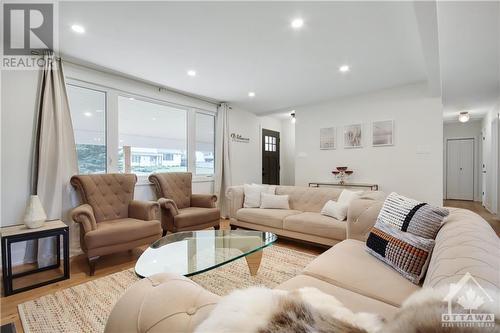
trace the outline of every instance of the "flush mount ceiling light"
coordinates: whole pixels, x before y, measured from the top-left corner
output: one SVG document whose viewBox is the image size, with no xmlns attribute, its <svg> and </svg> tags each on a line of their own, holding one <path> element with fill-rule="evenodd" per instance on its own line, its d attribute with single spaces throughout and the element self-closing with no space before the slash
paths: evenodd
<svg viewBox="0 0 500 333">
<path fill-rule="evenodd" d="M 299 29 L 304 26 L 304 22 L 302 18 L 294 18 L 291 23 L 291 27 L 294 29 Z"/>
<path fill-rule="evenodd" d="M 464 123 L 468 121 L 469 121 L 470 117 L 469 113 L 467 112 L 460 112 L 460 113 L 458 118 L 460 122 Z"/>
<path fill-rule="evenodd" d="M 90 112 L 84 112 L 84 115 L 87 117 L 91 117 L 92 115 L 92 113 Z"/>
<path fill-rule="evenodd" d="M 81 34 L 85 33 L 85 28 L 82 26 L 77 24 L 73 24 L 71 27 L 72 30 L 77 33 Z"/>
<path fill-rule="evenodd" d="M 293 124 L 296 123 L 295 109 L 294 111 L 293 109 L 290 115 L 291 117 L 291 121 Z"/>
<path fill-rule="evenodd" d="M 195 70 L 188 70 L 187 73 L 188 76 L 195 77 L 197 73 L 196 72 Z"/>
<path fill-rule="evenodd" d="M 348 65 L 343 65 L 339 67 L 339 71 L 342 73 L 346 73 L 350 71 L 350 66 Z"/>
<path fill-rule="evenodd" d="M 255 92 L 249 92 L 248 95 L 250 97 L 255 97 L 256 93 L 255 95 Z"/>
</svg>

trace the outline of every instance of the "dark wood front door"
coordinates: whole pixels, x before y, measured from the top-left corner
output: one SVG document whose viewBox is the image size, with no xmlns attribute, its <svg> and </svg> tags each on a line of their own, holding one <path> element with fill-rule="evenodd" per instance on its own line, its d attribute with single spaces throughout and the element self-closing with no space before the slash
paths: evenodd
<svg viewBox="0 0 500 333">
<path fill-rule="evenodd" d="M 279 185 L 280 177 L 280 134 L 279 132 L 263 129 L 262 132 L 262 183 L 264 184 Z"/>
</svg>

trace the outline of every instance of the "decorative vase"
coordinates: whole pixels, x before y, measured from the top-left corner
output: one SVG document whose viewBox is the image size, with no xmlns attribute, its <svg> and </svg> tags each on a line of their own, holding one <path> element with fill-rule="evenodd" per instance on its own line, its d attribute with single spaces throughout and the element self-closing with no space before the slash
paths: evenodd
<svg viewBox="0 0 500 333">
<path fill-rule="evenodd" d="M 23 221 L 26 226 L 31 229 L 41 227 L 47 219 L 47 216 L 41 203 L 40 198 L 36 195 L 32 195 L 26 208 L 24 217 Z"/>
<path fill-rule="evenodd" d="M 353 171 L 352 170 L 348 170 L 348 167 L 336 167 L 337 170 L 333 170 L 332 173 L 332 175 L 333 173 L 338 180 L 339 178 L 339 184 L 344 185 L 345 185 L 347 177 L 348 177 L 353 174 Z"/>
</svg>

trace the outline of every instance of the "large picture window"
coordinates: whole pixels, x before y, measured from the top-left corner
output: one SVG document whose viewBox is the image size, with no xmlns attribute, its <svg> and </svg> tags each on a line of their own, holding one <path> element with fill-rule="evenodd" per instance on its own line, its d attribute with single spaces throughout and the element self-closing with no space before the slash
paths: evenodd
<svg viewBox="0 0 500 333">
<path fill-rule="evenodd" d="M 68 85 L 67 89 L 77 151 L 79 174 L 100 173 L 105 173 L 107 169 L 106 156 L 106 93 L 101 91 L 72 85 Z"/>
<path fill-rule="evenodd" d="M 184 106 L 163 99 L 158 95 L 146 96 L 69 78 L 67 88 L 78 156 L 79 174 L 104 173 L 133 173 L 139 176 L 139 183 L 148 183 L 147 178 L 151 173 L 168 172 L 192 172 L 194 181 L 211 181 L 214 173 L 215 157 L 215 108 L 202 109 L 194 106 Z"/>
<path fill-rule="evenodd" d="M 215 138 L 215 116 L 213 115 L 197 112 L 196 117 L 196 175 L 214 175 L 215 150 L 215 144 L 214 146 Z"/>
<path fill-rule="evenodd" d="M 131 173 L 145 176 L 157 172 L 187 171 L 187 110 L 162 104 L 122 96 L 118 96 L 119 160 L 118 167 L 120 172 Z"/>
</svg>

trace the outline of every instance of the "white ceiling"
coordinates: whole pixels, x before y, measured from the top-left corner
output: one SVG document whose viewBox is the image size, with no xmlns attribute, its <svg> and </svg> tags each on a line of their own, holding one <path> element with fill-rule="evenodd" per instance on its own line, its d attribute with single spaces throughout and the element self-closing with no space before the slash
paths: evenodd
<svg viewBox="0 0 500 333">
<path fill-rule="evenodd" d="M 500 10 L 498 1 L 482 2 L 478 1 L 470 2 L 448 2 L 444 1 L 438 3 L 437 8 L 438 18 L 439 46 L 442 87 L 442 96 L 445 120 L 457 120 L 459 111 L 468 111 L 472 118 L 481 118 L 500 101 Z"/>
<path fill-rule="evenodd" d="M 284 110 L 297 106 L 330 99 L 341 96 L 356 94 L 427 79 L 419 34 L 412 2 L 318 2 L 314 3 L 292 2 L 184 2 L 60 2 L 60 48 L 64 56 L 75 58 L 176 89 L 224 101 L 256 113 Z M 289 22 L 296 17 L 302 17 L 306 23 L 300 31 L 292 30 Z M 83 25 L 87 32 L 80 36 L 71 31 L 70 26 L 76 23 Z M 338 72 L 338 67 L 343 64 L 351 65 L 352 71 L 344 76 Z M 188 69 L 195 69 L 198 75 L 194 78 L 185 75 Z M 246 95 L 253 90 L 257 96 L 252 99 Z"/>
<path fill-rule="evenodd" d="M 459 111 L 468 110 L 475 117 L 480 117 L 499 100 L 499 71 L 500 10 L 498 1 L 422 2 L 242 2 L 69 2 L 60 2 L 59 43 L 63 56 L 120 72 L 164 86 L 230 103 L 256 113 L 287 112 L 295 107 L 348 95 L 353 95 L 417 81 L 428 80 L 430 92 L 438 97 L 442 93 L 445 119 L 455 119 Z M 305 19 L 304 27 L 297 32 L 290 27 L 290 21 L 297 16 Z M 77 35 L 69 28 L 76 23 L 85 26 L 86 34 Z M 352 71 L 344 75 L 337 71 L 341 64 L 350 64 Z M 198 71 L 195 78 L 185 75 L 190 68 Z M 248 91 L 256 92 L 256 98 L 248 98 Z"/>
</svg>

